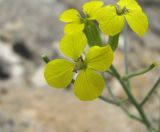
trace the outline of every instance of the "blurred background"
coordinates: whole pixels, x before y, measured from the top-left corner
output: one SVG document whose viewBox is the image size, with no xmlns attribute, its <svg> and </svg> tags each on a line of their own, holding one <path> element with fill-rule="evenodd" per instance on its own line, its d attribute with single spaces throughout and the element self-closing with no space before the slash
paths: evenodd
<svg viewBox="0 0 160 132">
<path fill-rule="evenodd" d="M 118 107 L 105 103 L 98 99 L 91 102 L 82 102 L 77 99 L 70 90 L 59 90 L 50 88 L 46 83 L 43 77 L 43 70 L 45 65 L 41 58 L 42 53 L 47 53 L 52 59 L 59 57 L 59 52 L 58 47 L 60 39 L 63 35 L 63 28 L 64 24 L 59 21 L 59 14 L 66 9 L 71 8 L 81 9 L 81 5 L 88 0 L 0 0 L 0 132 L 146 132 L 146 129 L 139 123 L 128 118 Z M 160 0 L 138 0 L 149 18 L 149 31 L 141 38 L 137 37 L 131 30 L 128 31 L 129 59 L 130 71 L 134 71 L 148 66 L 154 61 L 160 62 Z M 160 74 L 158 67 L 152 71 L 140 77 L 133 79 L 132 80 L 133 89 L 132 90 L 137 100 L 141 100 L 155 82 Z M 156 93 L 145 106 L 145 109 L 152 123 L 157 127 L 160 123 L 159 116 L 160 118 L 160 89 L 159 87 Z M 124 45 L 123 46 L 125 36 L 121 35 L 119 48 L 116 52 L 114 64 L 122 74 L 124 71 L 124 57 L 123 55 Z M 116 80 L 110 77 L 109 76 L 109 81 L 115 94 L 119 98 L 125 98 L 125 95 L 122 89 Z M 115 3 L 117 0 L 105 0 L 106 3 Z M 128 109 L 134 112 L 134 109 L 128 104 Z"/>
</svg>

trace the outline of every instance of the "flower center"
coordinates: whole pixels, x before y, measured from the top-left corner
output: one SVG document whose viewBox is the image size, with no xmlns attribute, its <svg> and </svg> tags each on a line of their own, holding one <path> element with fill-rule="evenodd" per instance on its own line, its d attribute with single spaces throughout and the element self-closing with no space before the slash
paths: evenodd
<svg viewBox="0 0 160 132">
<path fill-rule="evenodd" d="M 88 21 L 87 18 L 82 18 L 81 21 L 81 23 L 85 23 L 85 25 Z"/>
<path fill-rule="evenodd" d="M 87 68 L 87 64 L 86 63 L 83 59 L 84 58 L 80 57 L 75 61 L 75 64 L 74 71 L 83 70 L 81 69 L 86 69 Z"/>
<path fill-rule="evenodd" d="M 81 13 L 81 17 L 80 20 L 81 18 L 81 23 L 87 23 L 88 21 L 89 15 L 85 13 Z"/>
<path fill-rule="evenodd" d="M 118 14 L 119 15 L 123 15 L 129 12 L 129 10 L 125 7 L 123 7 L 123 8 L 118 5 L 115 5 L 117 15 Z"/>
</svg>

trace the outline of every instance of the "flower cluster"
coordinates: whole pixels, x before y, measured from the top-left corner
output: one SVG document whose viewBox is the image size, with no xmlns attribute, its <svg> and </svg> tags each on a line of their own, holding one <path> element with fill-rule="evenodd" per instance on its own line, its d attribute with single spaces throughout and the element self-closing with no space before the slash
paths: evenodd
<svg viewBox="0 0 160 132">
<path fill-rule="evenodd" d="M 85 22 L 86 24 L 88 20 L 96 20 L 96 12 L 103 6 L 103 2 L 101 1 L 90 1 L 92 2 L 85 3 L 82 8 L 83 8 L 83 13 L 81 16 L 80 14 L 77 10 L 73 9 L 69 9 L 65 11 L 61 14 L 60 19 L 62 22 L 66 22 L 69 23 L 65 26 L 64 31 L 65 33 L 69 33 L 82 32 L 85 26 Z"/>
<path fill-rule="evenodd" d="M 137 35 L 141 36 L 147 31 L 148 27 L 148 19 L 147 17 L 142 10 L 142 9 L 135 0 L 119 0 L 117 4 L 111 4 L 106 6 L 102 6 L 104 5 L 102 1 L 92 1 L 84 4 L 83 7 L 83 13 L 85 13 L 81 16 L 79 12 L 77 10 L 73 9 L 71 9 L 64 11 L 60 17 L 60 20 L 68 23 L 65 27 L 64 29 L 65 33 L 73 33 L 79 31 L 83 31 L 85 24 L 86 21 L 87 23 L 87 20 L 96 20 L 99 24 L 99 26 L 102 32 L 108 35 L 110 35 L 112 36 L 122 31 L 125 23 L 125 19 L 127 21 L 130 27 Z"/>
<path fill-rule="evenodd" d="M 60 48 L 63 53 L 63 54 L 72 59 L 72 61 L 71 61 L 64 59 L 56 59 L 49 62 L 46 66 L 44 74 L 46 80 L 50 86 L 58 88 L 64 88 L 68 86 L 71 82 L 73 78 L 75 73 L 77 77 L 74 83 L 73 90 L 75 94 L 79 99 L 84 100 L 92 100 L 100 96 L 105 85 L 104 81 L 102 77 L 98 72 L 99 71 L 104 72 L 102 71 L 106 71 L 109 68 L 112 63 L 113 57 L 113 53 L 111 48 L 109 45 L 107 46 L 102 47 L 96 46 L 91 47 L 85 55 L 85 58 L 82 53 L 84 50 L 86 46 L 87 42 L 87 40 L 84 33 L 76 33 L 71 35 L 69 34 L 65 35 L 62 39 L 60 44 Z"/>
<path fill-rule="evenodd" d="M 104 72 L 109 69 L 113 61 L 114 56 L 111 45 L 109 44 L 101 46 L 96 42 L 96 45 L 88 47 L 88 51 L 86 53 L 86 49 L 88 41 L 87 36 L 92 32 L 95 38 L 98 36 L 90 30 L 88 32 L 84 32 L 85 28 L 88 23 L 98 24 L 101 31 L 109 36 L 113 36 L 120 33 L 123 29 L 126 20 L 133 31 L 140 36 L 144 34 L 148 27 L 148 21 L 146 16 L 143 12 L 141 8 L 135 0 L 119 0 L 118 4 L 104 6 L 103 2 L 99 0 L 95 1 L 86 2 L 82 7 L 83 12 L 80 14 L 77 10 L 73 9 L 69 9 L 63 12 L 60 16 L 60 20 L 67 23 L 64 28 L 64 34 L 65 34 L 61 40 L 60 45 L 60 49 L 63 54 L 70 59 L 56 59 L 49 62 L 46 66 L 44 72 L 44 76 L 48 84 L 53 87 L 58 88 L 66 88 L 74 79 L 73 90 L 76 96 L 81 100 L 91 100 L 95 99 L 101 95 L 104 87 L 105 87 L 105 82 L 100 72 Z"/>
</svg>

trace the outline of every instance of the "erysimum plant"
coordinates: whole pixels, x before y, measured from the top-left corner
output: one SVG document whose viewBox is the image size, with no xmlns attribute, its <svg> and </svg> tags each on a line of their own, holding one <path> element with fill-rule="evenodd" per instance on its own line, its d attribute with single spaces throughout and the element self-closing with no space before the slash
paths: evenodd
<svg viewBox="0 0 160 132">
<path fill-rule="evenodd" d="M 80 32 L 75 34 L 67 35 L 64 36 L 61 41 L 60 46 L 61 51 L 68 57 L 72 59 L 72 61 L 71 61 L 64 59 L 56 59 L 52 61 L 49 62 L 46 66 L 44 73 L 45 78 L 49 85 L 56 88 L 66 88 L 71 82 L 73 78 L 73 73 L 78 73 L 74 83 L 73 90 L 76 96 L 81 100 L 92 100 L 100 96 L 105 85 L 104 79 L 103 78 L 97 71 L 105 72 L 111 65 L 113 60 L 113 53 L 111 47 L 108 45 L 103 47 L 95 46 L 91 47 L 86 54 L 84 58 L 83 59 L 82 53 L 86 47 L 87 41 L 85 34 Z"/>
<path fill-rule="evenodd" d="M 121 32 L 123 29 L 125 24 L 125 20 L 126 20 L 133 31 L 140 36 L 144 35 L 148 28 L 148 21 L 147 17 L 143 11 L 142 10 L 142 9 L 135 0 L 121 0 L 117 2 L 119 3 L 115 4 L 108 5 L 104 7 L 99 10 L 96 16 L 96 18 L 99 24 L 100 28 L 105 34 L 112 35 L 112 36 L 117 34 Z"/>
<path fill-rule="evenodd" d="M 146 15 L 136 0 L 120 0 L 115 4 L 104 5 L 102 1 L 98 0 L 96 1 L 91 1 L 86 3 L 82 6 L 83 12 L 82 16 L 76 9 L 69 9 L 63 12 L 60 16 L 60 20 L 68 24 L 64 27 L 64 31 L 65 35 L 62 38 L 60 44 L 60 51 L 69 59 L 58 59 L 50 60 L 46 54 L 42 55 L 42 57 L 47 64 L 44 70 L 44 76 L 47 82 L 51 87 L 58 88 L 64 88 L 68 87 L 72 82 L 73 86 L 73 90 L 76 96 L 81 100 L 86 101 L 93 100 L 98 98 L 108 103 L 112 104 L 121 108 L 127 115 L 129 117 L 140 122 L 145 125 L 148 131 L 160 132 L 160 129 L 153 126 L 150 120 L 144 110 L 144 105 L 150 98 L 157 89 L 159 85 L 160 81 L 160 76 L 151 89 L 141 102 L 137 101 L 132 92 L 132 88 L 130 84 L 130 80 L 134 77 L 139 76 L 148 72 L 159 65 L 155 62 L 143 69 L 132 73 L 128 72 L 128 55 L 127 44 L 125 44 L 125 50 L 124 54 L 125 58 L 125 71 L 124 75 L 121 75 L 116 68 L 112 65 L 114 53 L 118 47 L 119 37 L 124 27 L 127 27 L 125 21 L 127 22 L 130 27 L 138 36 L 142 36 L 147 31 L 148 27 L 148 19 Z M 109 86 L 107 86 L 110 96 L 108 97 L 102 94 L 105 84 L 104 78 L 102 77 L 101 73 L 110 75 L 111 76 L 118 80 L 127 96 L 127 100 L 121 100 L 116 97 Z M 108 45 L 105 45 L 101 38 L 101 33 L 108 35 Z M 127 107 L 128 102 L 138 111 L 138 115 L 131 112 Z M 87 45 L 88 43 L 88 49 L 86 53 L 86 50 Z M 125 29 L 125 35 L 128 30 Z"/>
<path fill-rule="evenodd" d="M 63 22 L 69 23 L 65 26 L 64 31 L 66 33 L 73 33 L 81 31 L 81 32 L 83 31 L 85 27 L 85 23 L 89 20 L 95 20 L 96 18 L 96 12 L 103 6 L 103 2 L 101 1 L 91 1 L 86 3 L 82 6 L 83 10 L 83 14 L 81 16 L 80 13 L 75 9 L 69 9 L 65 11 L 61 14 L 60 19 Z"/>
</svg>

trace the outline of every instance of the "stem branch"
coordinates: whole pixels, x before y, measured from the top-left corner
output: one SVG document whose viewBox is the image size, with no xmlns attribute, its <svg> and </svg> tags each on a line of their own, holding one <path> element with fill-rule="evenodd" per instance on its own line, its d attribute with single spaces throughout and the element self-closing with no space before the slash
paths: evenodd
<svg viewBox="0 0 160 132">
<path fill-rule="evenodd" d="M 101 95 L 99 98 L 104 101 L 108 103 L 113 104 L 117 106 L 119 106 L 119 102 L 118 104 L 117 102 L 107 98 L 108 97 L 105 97 Z"/>
<path fill-rule="evenodd" d="M 142 121 L 146 126 L 149 130 L 151 127 L 151 125 L 148 119 L 145 114 L 143 109 L 137 102 L 128 88 L 126 84 L 125 82 L 124 84 L 124 82 L 117 70 L 113 67 L 115 66 L 111 66 L 111 69 L 114 74 L 114 75 L 118 80 L 122 86 L 127 95 L 129 99 L 135 107 L 139 113 L 141 117 Z"/>
<path fill-rule="evenodd" d="M 123 102 L 121 101 L 113 101 L 107 98 L 108 97 L 100 96 L 99 98 L 104 101 L 111 104 L 115 105 L 121 108 L 129 117 L 138 121 L 142 123 L 143 123 L 143 120 L 140 118 L 136 116 L 131 113 L 129 113 L 131 112 L 127 110 L 129 109 L 127 109 L 123 106 Z"/>
<path fill-rule="evenodd" d="M 125 81 L 129 80 L 129 79 L 143 74 L 148 72 L 157 66 L 157 64 L 156 63 L 152 63 L 151 65 L 144 69 L 140 71 L 135 72 L 127 75 L 127 74 L 123 76 L 123 78 Z"/>
<path fill-rule="evenodd" d="M 152 88 L 142 101 L 140 104 L 142 106 L 146 103 L 154 92 L 155 92 L 156 88 L 158 88 L 158 86 L 160 82 L 160 76 L 159 78 L 156 82 Z"/>
</svg>

